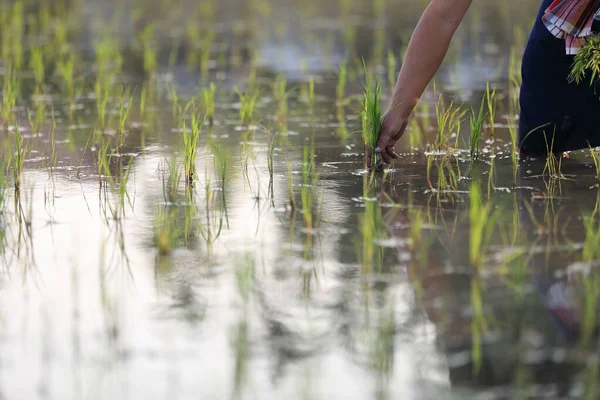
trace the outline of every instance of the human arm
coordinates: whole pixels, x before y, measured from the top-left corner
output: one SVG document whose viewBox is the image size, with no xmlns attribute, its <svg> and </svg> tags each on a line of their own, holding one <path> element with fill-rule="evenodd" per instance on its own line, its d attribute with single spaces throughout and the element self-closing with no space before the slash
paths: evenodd
<svg viewBox="0 0 600 400">
<path fill-rule="evenodd" d="M 408 124 L 408 119 L 423 93 L 443 62 L 449 47 L 452 38 L 473 0 L 432 0 L 424 12 L 410 40 L 394 91 L 389 109 L 384 117 L 378 142 L 375 152 L 380 154 L 382 161 L 388 165 L 392 159 L 398 158 L 394 150 L 395 145 L 405 131 Z"/>
</svg>

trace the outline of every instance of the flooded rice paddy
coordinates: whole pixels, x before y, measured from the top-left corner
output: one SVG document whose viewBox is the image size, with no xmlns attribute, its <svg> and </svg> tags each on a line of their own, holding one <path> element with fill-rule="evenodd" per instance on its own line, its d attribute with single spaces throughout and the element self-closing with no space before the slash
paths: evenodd
<svg viewBox="0 0 600 400">
<path fill-rule="evenodd" d="M 0 312 L 0 399 L 434 399 L 599 398 L 599 359 L 596 306 L 600 297 L 600 200 L 597 151 L 572 152 L 569 158 L 518 159 L 515 155 L 520 57 L 539 2 L 476 2 L 458 34 L 446 62 L 422 102 L 398 148 L 401 158 L 382 175 L 365 171 L 360 121 L 363 84 L 379 76 L 386 103 L 408 38 L 426 2 L 398 0 L 315 2 L 296 3 L 274 0 L 176 2 L 56 0 L 40 2 L 24 1 L 2 2 L 0 28 L 1 69 Z M 470 121 L 483 100 L 485 110 L 478 152 L 469 151 Z"/>
</svg>

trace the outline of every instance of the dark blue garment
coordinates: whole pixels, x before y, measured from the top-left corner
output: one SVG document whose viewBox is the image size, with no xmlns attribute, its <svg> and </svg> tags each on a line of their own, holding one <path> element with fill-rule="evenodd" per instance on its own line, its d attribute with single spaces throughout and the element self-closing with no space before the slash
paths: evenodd
<svg viewBox="0 0 600 400">
<path fill-rule="evenodd" d="M 564 40 L 555 38 L 542 23 L 542 15 L 553 0 L 544 0 L 528 42 L 523 58 L 522 71 L 523 81 L 520 98 L 521 106 L 520 124 L 519 128 L 521 148 L 524 153 L 546 153 L 548 149 L 554 152 L 560 152 L 586 148 L 590 145 L 595 147 L 600 145 L 600 85 L 591 86 L 588 79 L 579 84 L 569 83 L 568 78 L 574 58 L 566 54 Z M 594 26 L 598 26 L 597 21 Z"/>
</svg>

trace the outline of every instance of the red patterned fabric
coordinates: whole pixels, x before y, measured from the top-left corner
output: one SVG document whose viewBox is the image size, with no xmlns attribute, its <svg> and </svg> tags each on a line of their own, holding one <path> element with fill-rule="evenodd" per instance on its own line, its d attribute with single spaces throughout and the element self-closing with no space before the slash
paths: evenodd
<svg viewBox="0 0 600 400">
<path fill-rule="evenodd" d="M 552 34 L 558 38 L 564 38 L 566 43 L 566 50 L 567 54 L 576 54 L 580 49 L 585 38 L 592 33 L 592 26 L 595 19 L 600 19 L 600 0 L 555 0 L 546 11 L 543 17 L 543 21 L 545 25 Z"/>
</svg>

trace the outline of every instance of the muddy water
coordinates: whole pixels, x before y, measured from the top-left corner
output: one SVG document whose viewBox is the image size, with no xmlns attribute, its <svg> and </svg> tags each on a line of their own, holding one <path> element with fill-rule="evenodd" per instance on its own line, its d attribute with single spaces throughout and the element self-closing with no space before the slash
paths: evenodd
<svg viewBox="0 0 600 400">
<path fill-rule="evenodd" d="M 19 75 L 23 87 L 16 109 L 17 123 L 29 146 L 18 193 L 9 168 L 0 219 L 2 269 L 0 292 L 0 397 L 8 399 L 281 399 L 595 398 L 598 363 L 594 333 L 598 289 L 595 276 L 597 236 L 589 219 L 599 206 L 595 170 L 587 151 L 563 160 L 560 179 L 547 176 L 543 160 L 522 159 L 514 179 L 508 126 L 514 123 L 508 67 L 510 50 L 518 56 L 538 3 L 474 5 L 438 78 L 437 93 L 430 89 L 416 118 L 422 126 L 431 126 L 421 143 L 409 143 L 408 134 L 399 147 L 402 156 L 385 176 L 370 184 L 363 168 L 358 102 L 337 106 L 335 90 L 339 61 L 353 56 L 345 95 L 361 95 L 360 55 L 387 82 L 387 50 L 400 51 L 425 2 L 398 2 L 309 4 L 302 6 L 263 2 L 214 3 L 211 12 L 192 11 L 193 5 L 101 4 L 74 2 L 70 5 L 83 24 L 72 24 L 69 39 L 78 62 L 76 95 L 66 95 L 57 73 L 48 65 L 48 84 L 40 97 L 26 66 Z M 479 103 L 488 81 L 497 89 L 497 115 L 494 141 L 486 130 L 481 159 L 471 165 L 463 140 L 449 159 L 459 176 L 457 186 L 445 190 L 429 182 L 439 182 L 436 163 L 428 177 L 427 160 L 435 135 L 435 105 L 439 96 L 468 107 Z M 111 87 L 137 87 L 119 148 L 118 120 L 120 100 L 110 97 L 108 127 L 100 129 L 94 87 L 97 68 L 93 61 L 94 43 L 111 20 L 124 64 Z M 195 183 L 170 178 L 169 169 L 184 170 L 183 125 L 172 114 L 173 87 L 182 106 L 212 80 L 217 84 L 214 126 L 203 128 L 197 148 Z M 196 17 L 215 32 L 205 73 L 189 65 L 194 46 L 182 43 L 180 52 L 169 60 L 174 41 Z M 156 21 L 159 61 L 151 76 L 144 78 L 141 51 L 133 38 L 147 21 Z M 235 86 L 244 91 L 253 70 L 261 92 L 253 125 L 241 125 Z M 288 77 L 288 112 L 279 116 L 272 88 L 277 75 Z M 33 132 L 26 116 L 41 101 L 47 104 L 43 126 Z M 314 144 L 315 169 L 308 183 L 303 180 L 303 150 Z M 106 141 L 115 152 L 107 169 L 98 170 L 99 152 Z M 2 128 L 4 154 L 11 154 L 15 127 Z M 315 106 L 311 108 L 305 96 L 310 75 L 315 81 Z M 272 175 L 269 171 L 269 144 L 276 132 Z M 313 206 L 303 210 L 304 195 L 313 198 Z M 459 133 L 469 135 L 466 119 Z"/>
</svg>

